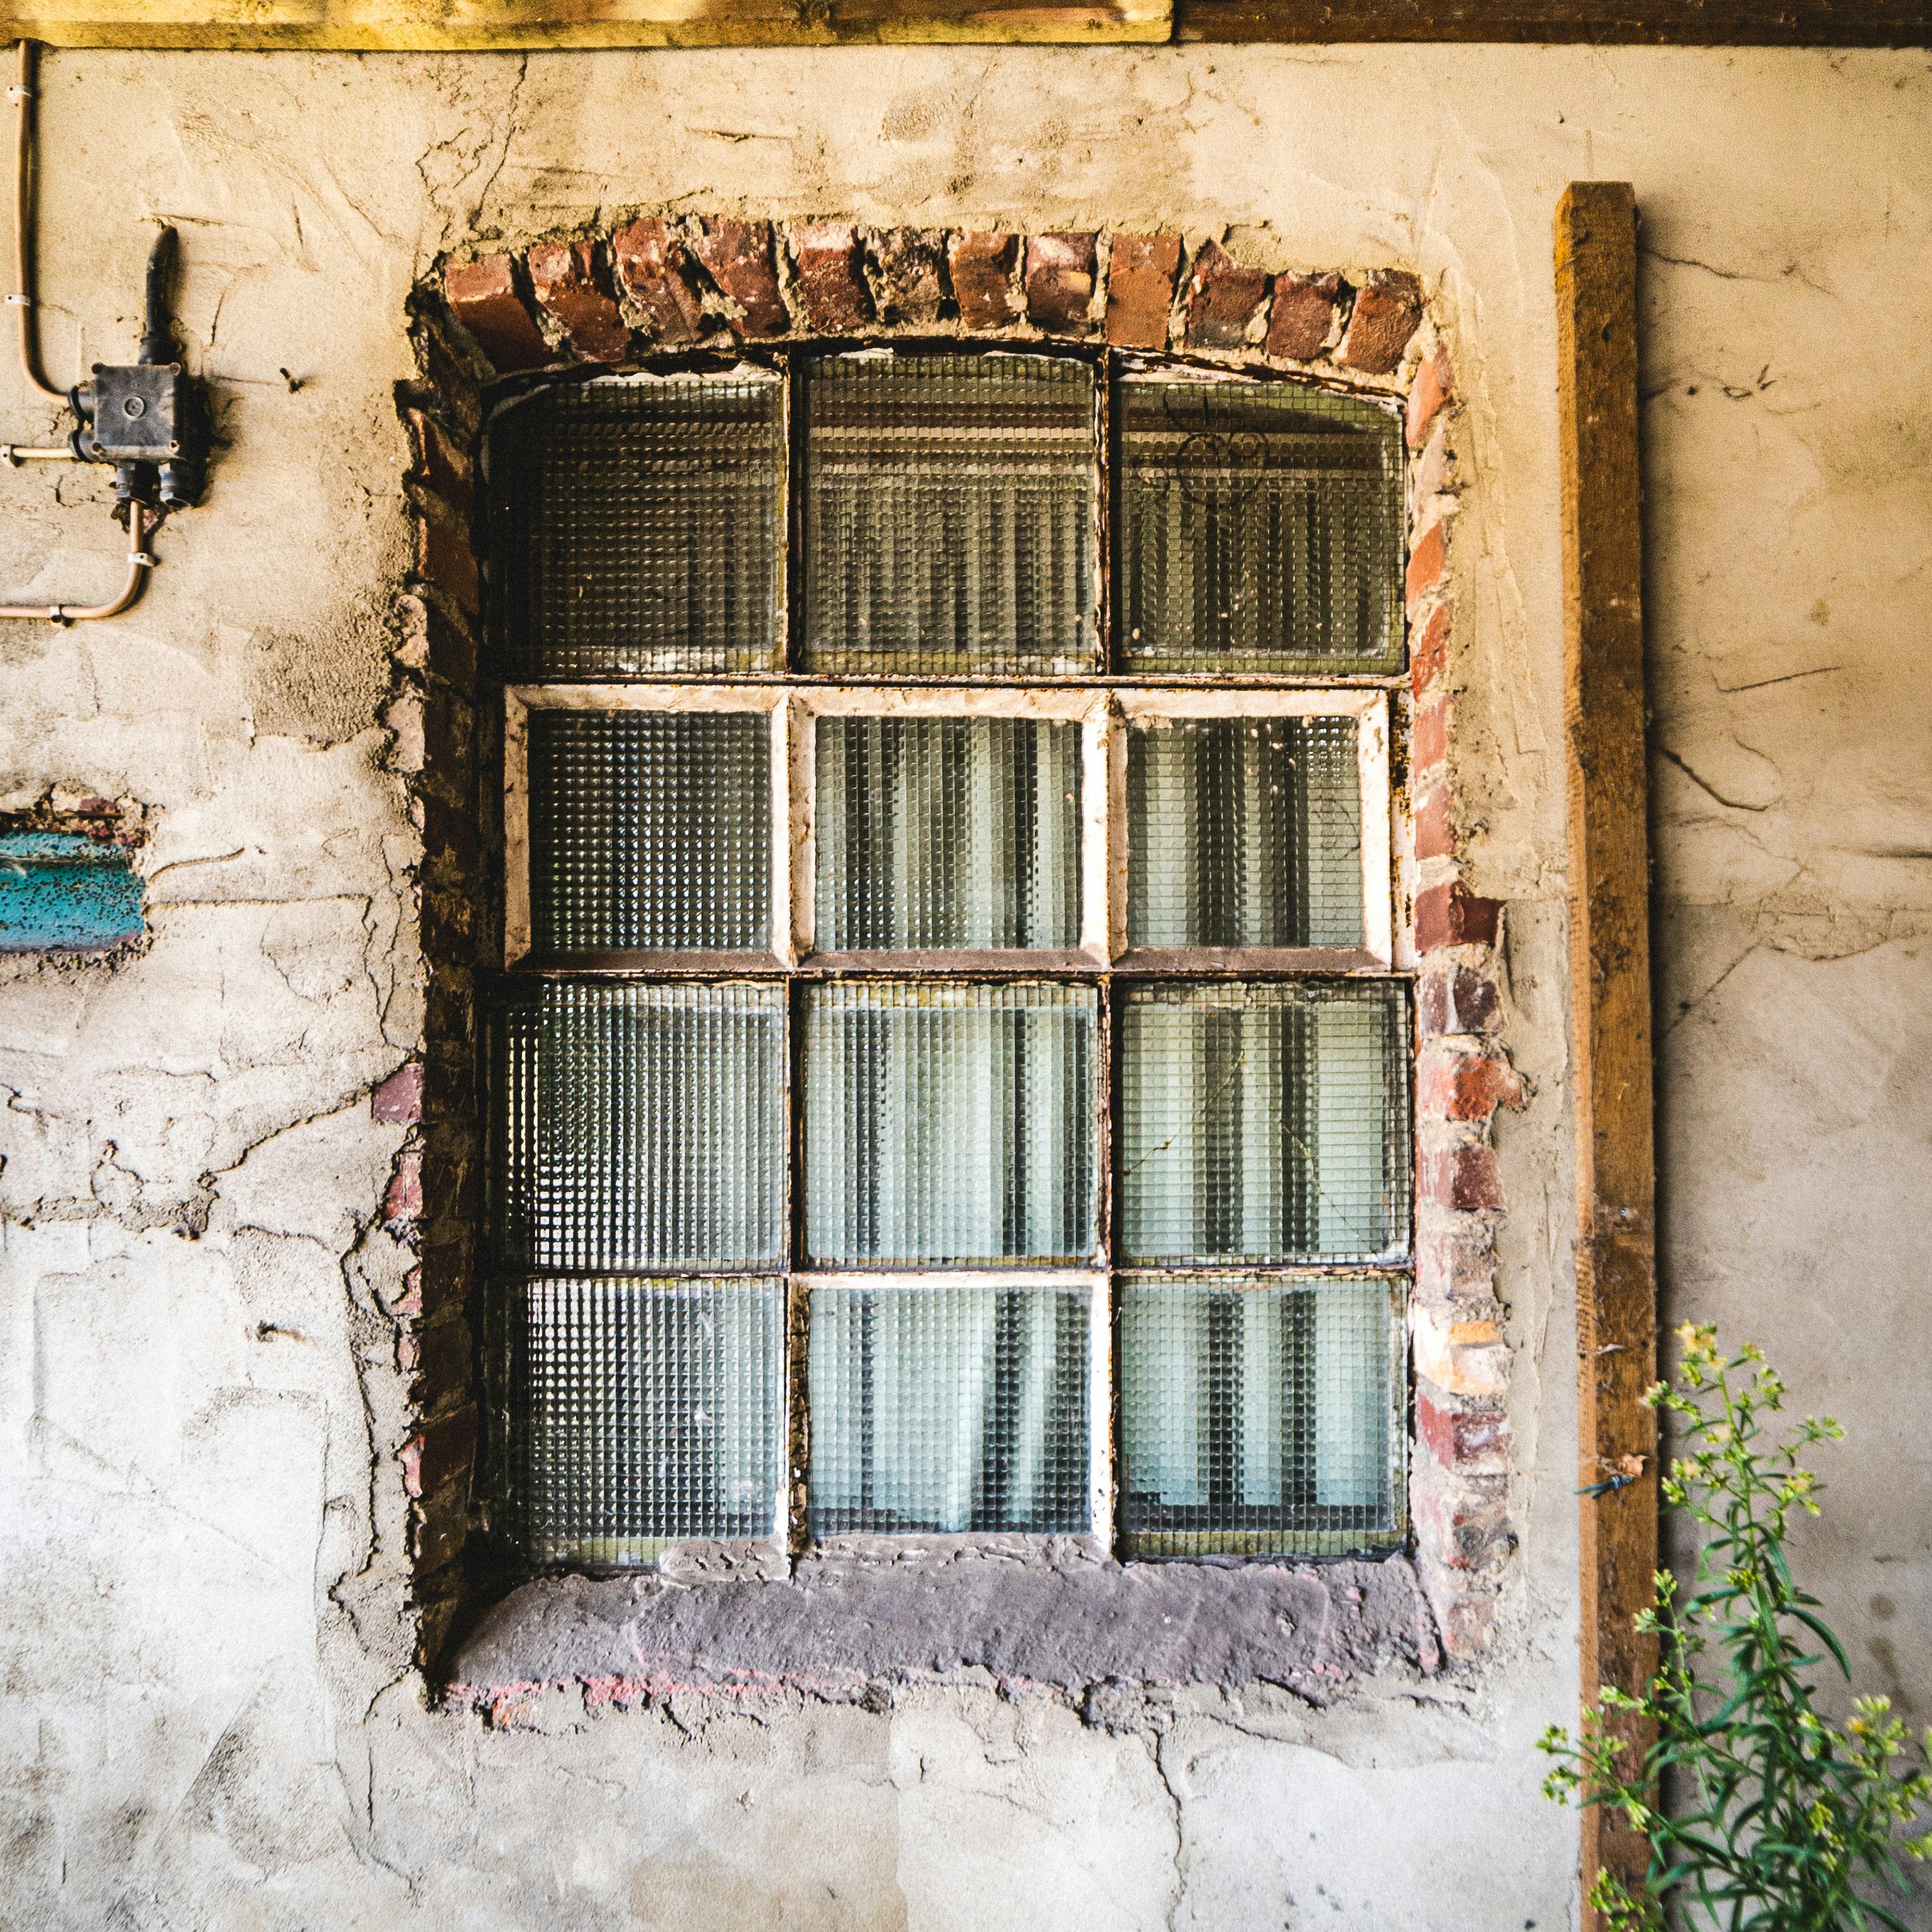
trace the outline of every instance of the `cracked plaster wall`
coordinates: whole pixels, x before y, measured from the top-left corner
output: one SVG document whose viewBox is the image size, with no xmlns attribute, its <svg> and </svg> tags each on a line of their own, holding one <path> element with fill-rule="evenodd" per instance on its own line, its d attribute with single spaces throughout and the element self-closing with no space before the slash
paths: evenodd
<svg viewBox="0 0 1932 1932">
<path fill-rule="evenodd" d="M 1561 814 L 1560 634 L 1549 217 L 1575 177 L 1633 179 L 1644 211 L 1650 630 L 1656 707 L 1664 1272 L 1671 1312 L 1715 1316 L 1787 1367 L 1799 1402 L 1843 1415 L 1853 1439 L 1830 1455 L 1821 1589 L 1871 1678 L 1923 1723 L 1932 1651 L 1932 1473 L 1910 1418 L 1923 1406 L 1932 701 L 1918 669 L 1917 623 L 1931 551 L 1922 269 L 1932 223 L 1931 74 L 1923 56 L 1469 49 L 870 52 L 534 57 L 57 55 L 46 63 L 43 279 L 54 376 L 131 349 L 148 217 L 182 229 L 183 328 L 193 364 L 212 378 L 224 443 L 207 506 L 175 521 L 147 602 L 129 620 L 59 633 L 12 626 L 0 794 L 36 797 L 53 783 L 148 807 L 151 942 L 116 970 L 12 961 L 0 969 L 0 1913 L 24 1927 L 1333 1925 L 1464 1931 L 1572 1923 L 1572 1821 L 1536 1800 L 1535 1733 L 1574 1699 L 1572 1421 Z M 1390 1676 L 1317 1709 L 1287 1690 L 1125 1693 L 1086 1723 L 1059 1699 L 968 1680 L 908 1685 L 882 1708 L 673 1697 L 643 1711 L 587 1712 L 580 1695 L 533 1698 L 512 1729 L 428 1712 L 408 1665 L 394 1342 L 380 1309 L 407 1260 L 373 1224 L 398 1128 L 374 1122 L 369 1088 L 416 1050 L 421 1017 L 401 781 L 384 766 L 387 599 L 405 567 L 407 458 L 391 385 L 409 372 L 404 299 L 440 251 L 613 217 L 636 206 L 1032 227 L 1227 227 L 1231 248 L 1261 267 L 1401 263 L 1429 278 L 1465 399 L 1459 798 L 1474 800 L 1477 889 L 1509 900 L 1511 1046 L 1536 1098 L 1500 1134 L 1523 1547 L 1491 1661 L 1429 1680 Z M 2 475 L 0 569 L 14 594 L 77 598 L 117 576 L 118 538 L 92 476 Z M 6 434 L 37 442 L 52 425 L 9 368 L 0 378 Z"/>
</svg>

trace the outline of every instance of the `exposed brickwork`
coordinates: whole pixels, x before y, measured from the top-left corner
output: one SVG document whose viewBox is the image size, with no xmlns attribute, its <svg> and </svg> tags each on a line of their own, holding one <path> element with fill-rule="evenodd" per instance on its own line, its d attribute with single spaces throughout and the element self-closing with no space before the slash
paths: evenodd
<svg viewBox="0 0 1932 1932">
<path fill-rule="evenodd" d="M 1180 268 L 1181 244 L 1179 237 L 1159 236 L 1151 237 L 1114 236 L 1111 241 L 1108 273 L 1106 331 L 1107 341 L 1115 347 L 1153 350 L 1162 349 L 1167 344 L 1175 287 Z"/>
<path fill-rule="evenodd" d="M 1188 278 L 1186 300 L 1185 342 L 1187 346 L 1197 349 L 1234 350 L 1243 347 L 1266 299 L 1268 278 L 1263 272 L 1237 265 L 1218 244 L 1210 241 L 1194 258 Z"/>
<path fill-rule="evenodd" d="M 899 228 L 885 231 L 872 237 L 871 255 L 880 287 L 880 319 L 889 325 L 931 326 L 940 319 L 947 295 L 946 275 L 946 237 L 944 231 Z"/>
<path fill-rule="evenodd" d="M 507 255 L 491 255 L 469 263 L 451 265 L 445 273 L 445 295 L 450 313 L 500 374 L 542 367 L 551 360 L 551 350 L 517 288 L 514 265 Z"/>
<path fill-rule="evenodd" d="M 462 353 L 425 315 L 413 335 L 424 382 L 400 398 L 415 456 L 408 483 L 417 515 L 412 582 L 395 602 L 390 764 L 405 780 L 423 848 L 416 872 L 418 941 L 422 952 L 425 1051 L 379 1085 L 370 1097 L 372 1116 L 404 1133 L 377 1212 L 389 1231 L 416 1251 L 402 1294 L 389 1302 L 398 1370 L 408 1377 L 415 1420 L 409 1437 L 391 1446 L 410 1507 L 408 1522 L 419 1650 L 427 1661 L 437 1651 L 459 1606 L 476 1437 L 470 1300 L 476 1226 L 479 1126 L 474 979 L 492 938 L 484 845 L 500 818 L 482 810 L 476 688 L 480 577 L 473 543 L 476 440 L 485 412 Z M 605 326 L 618 314 L 613 295 L 595 289 L 596 245 L 558 244 L 548 258 L 533 249 L 532 299 L 591 277 Z M 564 338 L 575 353 L 589 355 L 599 344 L 585 333 L 587 309 Z M 514 275 L 497 275 L 495 291 L 517 292 Z"/>
<path fill-rule="evenodd" d="M 816 224 L 794 227 L 787 236 L 795 273 L 797 292 L 810 326 L 818 333 L 832 333 L 858 329 L 872 317 L 872 304 L 862 271 L 861 244 L 857 228 L 848 224 Z"/>
<path fill-rule="evenodd" d="M 1022 306 L 1014 285 L 1021 238 L 1011 234 L 970 232 L 954 234 L 947 245 L 947 261 L 961 327 L 971 331 L 1004 328 L 1019 315 Z"/>
<path fill-rule="evenodd" d="M 1265 346 L 1269 357 L 1306 363 L 1316 360 L 1330 345 L 1335 332 L 1338 310 L 1351 293 L 1342 277 L 1333 273 L 1312 276 L 1290 272 L 1274 278 L 1272 305 Z"/>
<path fill-rule="evenodd" d="M 1421 284 L 1413 275 L 1391 270 L 1371 275 L 1357 295 L 1336 360 L 1342 367 L 1368 375 L 1385 375 L 1396 369 L 1422 322 L 1423 310 Z"/>
<path fill-rule="evenodd" d="M 606 283 L 599 246 L 587 241 L 537 244 L 528 251 L 526 261 L 537 302 L 553 319 L 572 348 L 585 360 L 608 363 L 624 361 L 632 350 L 631 333 Z"/>
<path fill-rule="evenodd" d="M 1024 282 L 1028 319 L 1048 334 L 1080 335 L 1087 332 L 1097 275 L 1097 237 L 1091 234 L 1056 234 L 1029 237 L 1026 244 Z"/>
<path fill-rule="evenodd" d="M 613 261 L 619 287 L 633 308 L 635 319 L 657 344 L 673 349 L 698 341 L 705 330 L 702 301 L 691 280 L 690 260 L 674 225 L 662 219 L 645 218 L 618 230 L 612 239 Z"/>
<path fill-rule="evenodd" d="M 1524 1084 L 1500 1045 L 1505 1006 L 1497 971 L 1504 910 L 1463 877 L 1452 742 L 1456 676 L 1452 588 L 1453 385 L 1443 345 L 1425 338 L 1405 411 L 1411 534 L 1405 588 L 1411 633 L 1410 688 L 1415 708 L 1409 750 L 1417 881 L 1412 934 L 1422 967 L 1416 981 L 1418 1152 L 1415 1299 L 1411 1323 L 1415 1393 L 1411 1487 L 1418 1567 L 1450 1654 L 1469 1656 L 1488 1644 L 1514 1541 L 1507 1504 L 1511 1432 L 1506 1408 L 1510 1363 L 1505 1311 L 1497 1299 L 1494 1227 L 1504 1201 L 1493 1138 L 1499 1111 L 1525 1104 Z M 1372 276 L 1358 299 L 1336 360 L 1345 367 L 1389 370 L 1400 364 L 1422 319 L 1419 288 L 1410 277 Z"/>
<path fill-rule="evenodd" d="M 729 305 L 733 332 L 749 339 L 784 335 L 790 326 L 790 315 L 781 295 L 773 257 L 770 224 L 707 217 L 699 221 L 692 244 L 694 252 Z"/>
</svg>

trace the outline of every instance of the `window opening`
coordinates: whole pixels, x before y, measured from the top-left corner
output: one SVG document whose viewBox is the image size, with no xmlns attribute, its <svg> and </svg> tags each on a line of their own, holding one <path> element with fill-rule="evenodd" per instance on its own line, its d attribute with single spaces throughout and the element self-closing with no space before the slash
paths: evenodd
<svg viewBox="0 0 1932 1932">
<path fill-rule="evenodd" d="M 800 353 L 785 367 L 598 380 L 523 398 L 498 415 L 490 448 L 495 633 L 505 674 L 506 971 L 493 1019 L 488 1357 L 492 1528 L 531 1564 L 627 1567 L 692 1541 L 796 1548 L 850 1536 L 1075 1535 L 1140 1557 L 1336 1554 L 1393 1548 L 1405 1535 L 1403 1322 L 1410 1240 L 1410 1016 L 1392 954 L 1388 681 L 1400 664 L 1400 430 L 1381 405 L 1288 383 L 1166 376 L 1067 354 Z M 1101 510 L 1114 473 L 1114 662 L 1103 652 Z"/>
</svg>

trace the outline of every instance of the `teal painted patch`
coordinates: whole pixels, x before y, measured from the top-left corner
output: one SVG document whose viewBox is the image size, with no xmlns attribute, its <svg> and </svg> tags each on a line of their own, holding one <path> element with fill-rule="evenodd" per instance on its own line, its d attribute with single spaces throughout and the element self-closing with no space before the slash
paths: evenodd
<svg viewBox="0 0 1932 1932">
<path fill-rule="evenodd" d="M 124 848 L 78 833 L 25 832 L 0 834 L 0 952 L 46 951 L 99 952 L 139 936 L 144 929 L 142 882 Z"/>
</svg>

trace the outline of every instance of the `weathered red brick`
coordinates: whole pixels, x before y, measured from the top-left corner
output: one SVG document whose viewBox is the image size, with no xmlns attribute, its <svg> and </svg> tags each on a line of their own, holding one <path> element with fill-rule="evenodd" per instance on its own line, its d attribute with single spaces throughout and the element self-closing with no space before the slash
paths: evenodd
<svg viewBox="0 0 1932 1932">
<path fill-rule="evenodd" d="M 1245 342 L 1248 329 L 1267 296 L 1268 278 L 1262 271 L 1241 266 L 1216 242 L 1210 241 L 1194 256 L 1189 274 L 1186 295 L 1185 340 L 1189 347 L 1225 350 L 1239 348 Z"/>
<path fill-rule="evenodd" d="M 371 1095 L 372 1115 L 376 1121 L 415 1125 L 421 1120 L 424 1069 L 421 1062 L 413 1061 L 404 1064 L 374 1089 Z"/>
<path fill-rule="evenodd" d="M 415 1381 L 415 1398 L 425 1411 L 439 1407 L 446 1398 L 466 1392 L 469 1387 L 472 1356 L 471 1336 L 468 1323 L 459 1316 L 426 1325 L 413 1325 L 400 1330 L 396 1343 L 398 1370 Z"/>
<path fill-rule="evenodd" d="M 1033 323 L 1050 333 L 1081 334 L 1087 331 L 1097 271 L 1097 237 L 1096 234 L 1061 233 L 1030 237 L 1026 241 L 1024 278 L 1027 313 Z"/>
<path fill-rule="evenodd" d="M 691 280 L 688 259 L 675 228 L 660 218 L 641 218 L 617 230 L 613 238 L 613 254 L 619 285 L 642 314 L 654 341 L 667 346 L 683 346 L 699 340 L 705 331 L 701 300 Z"/>
<path fill-rule="evenodd" d="M 480 1206 L 480 1176 L 477 1164 L 444 1145 L 427 1149 L 422 1168 L 425 1217 L 442 1221 L 468 1222 L 473 1220 Z"/>
<path fill-rule="evenodd" d="M 422 1211 L 422 1155 L 421 1148 L 412 1145 L 402 1148 L 396 1155 L 383 1205 L 383 1219 L 386 1224 L 394 1224 L 415 1220 Z"/>
<path fill-rule="evenodd" d="M 1456 848 L 1452 795 L 1447 784 L 1440 784 L 1416 808 L 1415 814 L 1415 854 L 1418 859 L 1453 857 Z"/>
<path fill-rule="evenodd" d="M 946 296 L 944 231 L 900 228 L 880 232 L 872 238 L 872 258 L 879 275 L 882 298 L 881 319 L 892 324 L 930 324 L 938 320 Z"/>
<path fill-rule="evenodd" d="M 1107 283 L 1106 333 L 1108 343 L 1120 348 L 1159 350 L 1166 346 L 1175 285 L 1179 270 L 1182 244 L 1177 236 L 1138 237 L 1116 236 L 1111 240 Z"/>
<path fill-rule="evenodd" d="M 1411 688 L 1418 704 L 1444 673 L 1451 637 L 1451 607 L 1445 603 L 1432 612 L 1422 633 L 1412 647 L 1411 665 Z"/>
<path fill-rule="evenodd" d="M 475 616 L 480 609 L 480 579 L 476 558 L 466 536 L 442 521 L 418 514 L 415 521 L 416 548 L 415 572 L 418 578 L 445 594 L 465 611 Z"/>
<path fill-rule="evenodd" d="M 1458 1308 L 1493 1306 L 1496 1266 L 1492 1237 L 1486 1223 L 1431 1212 L 1419 1217 L 1416 1282 L 1417 1294 Z"/>
<path fill-rule="evenodd" d="M 1452 1657 L 1467 1658 L 1479 1656 L 1490 1648 L 1499 1597 L 1493 1589 L 1476 1589 L 1458 1591 L 1438 1586 L 1432 1579 L 1429 1594 L 1445 1648 Z"/>
<path fill-rule="evenodd" d="M 445 271 L 445 292 L 450 312 L 498 372 L 504 374 L 543 367 L 552 360 L 552 353 L 517 289 L 514 265 L 508 255 L 487 256 L 470 263 L 449 265 Z"/>
<path fill-rule="evenodd" d="M 1405 598 L 1411 622 L 1415 621 L 1428 598 L 1443 588 L 1448 578 L 1446 519 L 1438 518 L 1415 540 L 1412 546 L 1405 577 Z"/>
<path fill-rule="evenodd" d="M 771 231 L 768 223 L 708 217 L 701 220 L 693 250 L 719 290 L 739 310 L 733 331 L 744 337 L 764 337 L 786 333 L 790 318 L 780 293 L 773 256 Z"/>
<path fill-rule="evenodd" d="M 1495 982 L 1480 972 L 1460 965 L 1425 973 L 1418 980 L 1416 991 L 1418 1027 L 1422 1036 L 1487 1034 L 1497 1031 L 1500 1025 L 1500 999 Z"/>
<path fill-rule="evenodd" d="M 1413 778 L 1419 787 L 1429 774 L 1446 760 L 1449 701 L 1446 696 L 1416 714 L 1411 736 L 1411 760 Z"/>
<path fill-rule="evenodd" d="M 1459 1145 L 1425 1152 L 1420 1162 L 1420 1196 L 1429 1204 L 1461 1212 L 1474 1212 L 1501 1207 L 1502 1196 L 1493 1150 L 1484 1145 Z"/>
<path fill-rule="evenodd" d="M 1437 1051 L 1425 1053 L 1421 1060 L 1418 1097 L 1418 1111 L 1425 1118 L 1486 1122 L 1500 1104 L 1516 1110 L 1524 1104 L 1525 1091 L 1521 1076 L 1504 1060 L 1487 1054 Z"/>
<path fill-rule="evenodd" d="M 449 1483 L 421 1502 L 411 1513 L 410 1531 L 410 1552 L 418 1569 L 426 1572 L 435 1570 L 456 1557 L 466 1541 L 469 1525 L 470 1480 L 468 1470 L 463 1470 Z"/>
<path fill-rule="evenodd" d="M 536 299 L 562 329 L 572 350 L 587 360 L 609 363 L 623 361 L 630 353 L 632 336 L 606 282 L 598 247 L 589 240 L 536 244 L 528 251 L 526 258 Z"/>
<path fill-rule="evenodd" d="M 1411 1505 L 1416 1521 L 1418 1543 L 1425 1555 L 1452 1569 L 1471 1571 L 1485 1568 L 1507 1552 L 1513 1544 L 1504 1486 L 1493 1476 L 1432 1477 L 1426 1469 L 1418 1469 L 1411 1487 Z"/>
<path fill-rule="evenodd" d="M 1272 308 L 1265 346 L 1269 356 L 1304 362 L 1312 361 L 1325 350 L 1333 332 L 1336 312 L 1350 293 L 1348 285 L 1336 273 L 1312 276 L 1290 272 L 1274 278 Z"/>
<path fill-rule="evenodd" d="M 1347 327 L 1334 358 L 1338 364 L 1366 374 L 1387 374 L 1395 370 L 1422 319 L 1422 288 L 1416 277 L 1404 271 L 1383 271 L 1371 275 L 1356 298 Z"/>
<path fill-rule="evenodd" d="M 1420 449 L 1439 411 L 1454 395 L 1452 374 L 1446 348 L 1439 343 L 1433 353 L 1425 358 L 1417 372 L 1406 408 L 1406 436 L 1411 450 Z"/>
<path fill-rule="evenodd" d="M 871 302 L 862 273 L 860 239 L 855 226 L 844 224 L 819 223 L 796 225 L 788 231 L 800 298 L 811 325 L 822 333 L 848 331 L 861 327 L 871 316 Z"/>
<path fill-rule="evenodd" d="M 473 1285 L 472 1260 L 468 1241 L 463 1238 L 425 1241 L 417 1269 L 415 1319 L 430 1323 L 449 1310 L 463 1308 L 470 1295 Z"/>
<path fill-rule="evenodd" d="M 1453 493 L 1459 487 L 1454 469 L 1454 453 L 1448 441 L 1449 420 L 1439 418 L 1420 458 L 1415 462 L 1411 472 L 1411 501 L 1419 507 L 1426 504 L 1430 498 L 1439 493 Z"/>
<path fill-rule="evenodd" d="M 1472 894 L 1459 880 L 1428 889 L 1417 896 L 1415 911 L 1415 940 L 1418 950 L 1426 951 L 1442 944 L 1493 944 L 1501 909 L 1499 902 Z"/>
<path fill-rule="evenodd" d="M 404 412 L 414 452 L 411 479 L 447 506 L 453 521 L 466 524 L 474 511 L 474 466 L 471 456 L 453 440 L 442 426 L 422 410 L 411 408 Z"/>
<path fill-rule="evenodd" d="M 964 232 L 952 235 L 947 246 L 950 275 L 962 326 L 969 330 L 998 328 L 1012 323 L 1019 313 L 1019 301 L 1012 282 L 1019 253 L 1019 237 L 1004 232 Z"/>
<path fill-rule="evenodd" d="M 1454 1473 L 1494 1474 L 1506 1473 L 1512 1430 L 1507 1416 L 1497 1409 L 1464 1408 L 1432 1400 L 1427 1393 L 1418 1389 L 1415 1400 L 1415 1435 L 1421 1445 L 1446 1469 Z"/>
<path fill-rule="evenodd" d="M 411 1497 L 420 1499 L 464 1473 L 473 1465 L 477 1432 L 477 1415 L 474 1405 L 467 1405 L 425 1423 L 403 1443 L 401 1455 L 405 1490 Z"/>
</svg>

